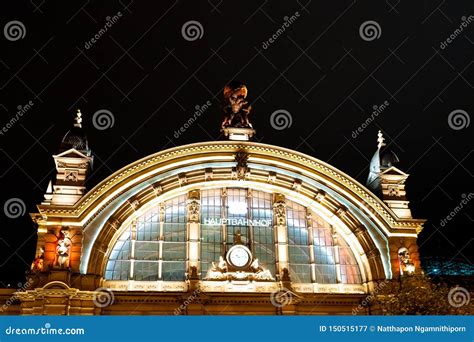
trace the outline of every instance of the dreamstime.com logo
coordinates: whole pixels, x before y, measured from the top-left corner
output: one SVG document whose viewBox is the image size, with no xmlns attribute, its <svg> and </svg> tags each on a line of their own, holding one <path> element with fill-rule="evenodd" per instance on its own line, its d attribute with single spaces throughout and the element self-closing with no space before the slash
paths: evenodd
<svg viewBox="0 0 474 342">
<path fill-rule="evenodd" d="M 26 207 L 25 203 L 22 199 L 18 198 L 11 198 L 5 202 L 3 208 L 5 216 L 6 216 L 11 219 L 15 219 L 20 217 L 24 215 L 26 211 Z"/>
<path fill-rule="evenodd" d="M 3 135 L 2 136 L 8 132 L 11 128 L 13 128 L 18 121 L 34 106 L 34 102 L 30 100 L 26 104 L 17 106 L 17 110 L 15 114 L 16 115 L 11 116 L 9 121 L 6 122 L 4 126 L 0 128 L 0 135 Z"/>
<path fill-rule="evenodd" d="M 185 311 L 188 306 L 196 300 L 201 292 L 200 289 L 196 289 L 181 305 L 174 310 L 174 315 L 181 315 L 183 311 Z"/>
<path fill-rule="evenodd" d="M 98 130 L 105 130 L 113 127 L 115 122 L 115 118 L 112 112 L 106 109 L 100 109 L 93 114 L 92 123 L 93 121 L 93 126 Z"/>
<path fill-rule="evenodd" d="M 103 308 L 112 305 L 115 299 L 114 294 L 111 289 L 100 287 L 102 288 L 97 288 L 95 292 L 93 297 L 93 301 L 94 305 L 100 308 Z"/>
<path fill-rule="evenodd" d="M 102 36 L 106 34 L 106 33 L 115 23 L 119 21 L 119 20 L 123 15 L 119 10 L 115 15 L 106 17 L 106 22 L 97 32 L 91 39 L 84 44 L 85 49 L 90 49 Z"/>
<path fill-rule="evenodd" d="M 381 26 L 375 21 L 371 20 L 363 22 L 359 28 L 359 33 L 361 38 L 366 41 L 372 41 L 380 38 L 381 36 L 382 31 Z"/>
<path fill-rule="evenodd" d="M 388 285 L 389 283 L 386 279 L 385 281 L 378 284 L 374 289 L 372 293 L 367 296 L 362 300 L 358 306 L 352 309 L 352 315 L 358 315 L 361 311 L 365 312 L 364 311 L 371 303 L 374 300 L 378 293 L 382 291 L 384 287 Z"/>
<path fill-rule="evenodd" d="M 460 130 L 469 127 L 470 123 L 470 117 L 468 113 L 464 110 L 460 109 L 456 109 L 451 112 L 448 116 L 448 124 L 451 129 L 456 130 Z"/>
<path fill-rule="evenodd" d="M 183 38 L 188 41 L 195 41 L 202 38 L 204 33 L 204 29 L 201 23 L 195 20 L 190 20 L 183 24 L 181 31 Z"/>
<path fill-rule="evenodd" d="M 300 17 L 300 13 L 297 11 L 292 15 L 290 17 L 286 16 L 283 18 L 284 20 L 283 24 L 272 34 L 272 36 L 262 43 L 262 48 L 266 50 L 269 46 L 275 42 L 286 30 L 287 29 Z"/>
<path fill-rule="evenodd" d="M 49 323 L 45 323 L 43 327 L 35 328 L 29 327 L 31 328 L 17 328 L 10 326 L 4 330 L 6 335 L 20 336 L 25 335 L 29 336 L 30 335 L 85 335 L 86 332 L 84 328 L 55 328 Z"/>
<path fill-rule="evenodd" d="M 270 123 L 272 127 L 276 130 L 283 130 L 291 127 L 293 121 L 292 116 L 287 110 L 282 109 L 278 109 L 271 114 L 270 119 Z"/>
<path fill-rule="evenodd" d="M 7 23 L 4 27 L 4 35 L 7 40 L 12 41 L 17 41 L 24 38 L 26 34 L 26 28 L 25 26 L 22 22 L 15 20 Z"/>
<path fill-rule="evenodd" d="M 464 209 L 466 208 L 469 203 L 474 197 L 474 193 L 471 193 L 467 194 L 462 194 L 461 196 L 462 200 L 459 203 L 445 218 L 441 219 L 440 224 L 440 226 L 444 227 L 460 212 Z"/>
<path fill-rule="evenodd" d="M 470 15 L 469 17 L 463 16 L 461 18 L 461 22 L 459 25 L 444 41 L 440 42 L 440 48 L 443 50 L 450 44 L 459 36 L 461 35 L 468 26 L 470 24 L 474 21 L 474 16 Z"/>
<path fill-rule="evenodd" d="M 23 284 L 22 283 L 18 283 L 17 286 L 17 292 L 23 292 L 27 290 L 34 282 L 33 278 L 29 278 L 28 281 Z M 4 305 L 0 307 L 0 312 L 3 312 L 7 310 L 11 305 L 15 303 L 16 299 L 17 299 L 15 295 L 13 295 L 7 300 Z"/>
<path fill-rule="evenodd" d="M 271 293 L 270 298 L 270 300 L 273 306 L 280 308 L 285 306 L 291 304 L 291 303 L 293 299 L 293 292 L 292 292 L 288 289 L 283 287 L 283 288 L 277 291 Z"/>
<path fill-rule="evenodd" d="M 373 110 L 372 112 L 366 119 L 357 129 L 352 132 L 352 138 L 355 139 L 384 111 L 390 104 L 388 101 L 384 101 L 382 104 L 372 106 Z"/>
<path fill-rule="evenodd" d="M 470 294 L 468 290 L 462 287 L 458 286 L 451 289 L 448 294 L 448 301 L 450 305 L 456 308 L 459 308 L 470 303 Z"/>
<path fill-rule="evenodd" d="M 195 106 L 195 110 L 192 116 L 190 116 L 188 120 L 177 130 L 174 133 L 175 140 L 176 139 L 178 139 L 181 135 L 185 133 L 188 128 L 206 111 L 212 104 L 209 100 L 207 102 L 202 105 L 197 105 Z"/>
</svg>

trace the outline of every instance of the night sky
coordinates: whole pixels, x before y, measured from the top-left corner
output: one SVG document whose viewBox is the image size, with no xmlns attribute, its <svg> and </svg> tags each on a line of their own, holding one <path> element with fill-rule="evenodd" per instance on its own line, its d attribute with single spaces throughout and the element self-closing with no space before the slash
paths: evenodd
<svg viewBox="0 0 474 342">
<path fill-rule="evenodd" d="M 183 144 L 220 139 L 222 89 L 230 80 L 239 79 L 247 85 L 253 109 L 251 117 L 259 141 L 301 151 L 331 164 L 365 184 L 370 159 L 376 148 L 377 131 L 382 130 L 390 147 L 400 158 L 399 168 L 410 174 L 407 189 L 414 217 L 429 219 L 419 239 L 422 256 L 439 256 L 473 263 L 473 206 L 471 201 L 446 224 L 440 224 L 473 190 L 473 133 L 474 37 L 474 4 L 471 0 L 455 1 L 284 1 L 167 1 L 141 2 L 128 0 L 83 2 L 33 0 L 4 3 L 1 12 L 0 59 L 0 286 L 21 281 L 33 258 L 36 244 L 35 228 L 28 215 L 42 199 L 49 180 L 55 175 L 52 154 L 57 152 L 62 137 L 72 125 L 76 110 L 80 107 L 95 160 L 93 172 L 88 184 L 89 189 L 115 171 L 135 160 L 164 149 Z M 25 203 L 25 214 L 16 218 L 6 214 L 4 207 L 12 197 Z M 207 100 L 212 104 L 182 135 L 175 134 Z M 99 111 L 114 119 L 101 127 L 92 118 Z M 272 114 L 276 111 L 290 120 L 272 124 Z M 358 133 L 354 133 L 370 116 L 375 119 Z M 389 103 L 376 115 L 371 113 L 385 103 Z"/>
</svg>

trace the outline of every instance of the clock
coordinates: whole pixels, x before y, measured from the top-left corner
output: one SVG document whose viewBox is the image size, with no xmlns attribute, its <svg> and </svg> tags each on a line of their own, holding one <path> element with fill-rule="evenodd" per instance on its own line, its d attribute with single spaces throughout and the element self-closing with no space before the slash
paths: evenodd
<svg viewBox="0 0 474 342">
<path fill-rule="evenodd" d="M 236 268 L 243 268 L 248 267 L 252 260 L 252 255 L 250 251 L 246 246 L 240 245 L 234 245 L 234 246 L 230 248 L 227 254 L 227 262 L 231 265 Z"/>
</svg>

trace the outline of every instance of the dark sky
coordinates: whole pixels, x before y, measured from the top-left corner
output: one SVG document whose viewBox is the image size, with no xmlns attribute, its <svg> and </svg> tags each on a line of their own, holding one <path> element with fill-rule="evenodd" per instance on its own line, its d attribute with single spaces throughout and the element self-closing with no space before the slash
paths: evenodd
<svg viewBox="0 0 474 342">
<path fill-rule="evenodd" d="M 407 186 L 414 217 L 429 219 L 419 241 L 423 256 L 441 256 L 472 262 L 473 215 L 471 202 L 443 227 L 439 224 L 473 189 L 473 124 L 467 125 L 474 113 L 473 96 L 474 74 L 473 59 L 474 29 L 473 0 L 453 1 L 284 1 L 167 1 L 141 2 L 128 0 L 83 2 L 31 0 L 10 2 L 2 5 L 0 45 L 0 126 L 5 127 L 16 114 L 17 108 L 32 101 L 33 106 L 0 135 L 0 207 L 13 198 L 22 199 L 28 212 L 33 212 L 53 174 L 52 154 L 56 152 L 62 137 L 72 124 L 77 108 L 82 110 L 84 122 L 95 157 L 95 167 L 89 183 L 90 188 L 118 169 L 139 158 L 176 145 L 219 139 L 221 93 L 224 84 L 236 78 L 246 83 L 253 108 L 252 120 L 261 142 L 295 149 L 330 163 L 363 183 L 367 178 L 369 160 L 376 148 L 377 131 L 381 129 L 391 147 L 401 160 L 399 168 L 411 174 Z M 32 260 L 36 243 L 35 229 L 27 214 L 12 219 L 0 210 L 0 282 L 16 284 Z M 95 129 L 91 119 L 98 110 L 108 110 L 113 114 L 114 126 L 104 130 Z M 211 107 L 177 139 L 174 134 L 193 114 L 195 106 L 212 102 Z M 291 114 L 292 126 L 280 130 L 272 128 L 270 117 L 278 109 Z M 357 137 L 352 133 L 386 100 L 389 104 Z M 182 27 L 192 20 L 198 29 L 197 36 L 183 36 Z M 98 32 L 107 24 L 107 17 L 114 21 L 103 35 Z M 276 33 L 286 22 L 291 22 L 282 34 Z M 368 32 L 359 30 L 369 24 Z M 96 34 L 100 38 L 90 44 Z M 275 33 L 276 40 L 268 42 Z"/>
</svg>

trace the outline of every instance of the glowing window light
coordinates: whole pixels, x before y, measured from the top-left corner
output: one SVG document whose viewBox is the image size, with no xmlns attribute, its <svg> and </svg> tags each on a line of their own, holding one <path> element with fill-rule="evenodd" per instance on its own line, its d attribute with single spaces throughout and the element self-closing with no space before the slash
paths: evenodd
<svg viewBox="0 0 474 342">
<path fill-rule="evenodd" d="M 228 206 L 228 208 L 229 214 L 238 215 L 246 215 L 247 213 L 247 204 L 246 202 L 236 201 L 229 201 Z"/>
</svg>

